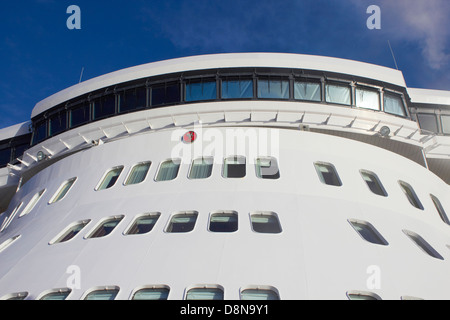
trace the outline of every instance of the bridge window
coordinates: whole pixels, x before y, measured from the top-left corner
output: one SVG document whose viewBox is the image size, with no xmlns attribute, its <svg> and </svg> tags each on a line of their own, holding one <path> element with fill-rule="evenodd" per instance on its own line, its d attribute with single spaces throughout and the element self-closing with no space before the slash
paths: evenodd
<svg viewBox="0 0 450 320">
<path fill-rule="evenodd" d="M 314 101 L 318 102 L 321 101 L 321 83 L 319 82 L 301 81 L 295 81 L 294 86 L 294 99 L 299 100 L 310 101 Z"/>
<path fill-rule="evenodd" d="M 179 103 L 181 100 L 180 87 L 179 83 L 165 83 L 165 84 L 153 86 L 151 92 L 151 105 L 156 106 Z"/>
<path fill-rule="evenodd" d="M 439 131 L 437 118 L 435 114 L 427 114 L 423 113 L 421 114 L 417 114 L 417 118 L 421 129 L 429 132 L 438 133 Z"/>
<path fill-rule="evenodd" d="M 326 102 L 338 104 L 349 105 L 351 105 L 351 89 L 349 85 L 347 84 L 332 83 L 328 83 L 325 88 L 325 92 Z"/>
<path fill-rule="evenodd" d="M 189 102 L 198 101 L 213 100 L 217 99 L 217 88 L 215 80 L 202 80 L 200 81 L 196 80 L 186 82 L 186 101 Z"/>
<path fill-rule="evenodd" d="M 7 148 L 7 149 L 0 150 L 0 167 L 3 167 L 7 165 L 11 160 L 11 156 L 12 150 L 11 148 Z"/>
<path fill-rule="evenodd" d="M 123 113 L 145 108 L 147 105 L 147 87 L 141 87 L 125 90 L 119 94 L 119 113 Z"/>
<path fill-rule="evenodd" d="M 93 119 L 95 120 L 107 117 L 115 114 L 116 110 L 116 99 L 115 95 L 111 94 L 94 100 L 93 105 Z"/>
<path fill-rule="evenodd" d="M 375 110 L 380 110 L 380 95 L 378 91 L 371 89 L 364 88 L 360 87 L 357 87 L 355 91 L 356 97 L 356 106 L 360 108 L 363 108 Z"/>
<path fill-rule="evenodd" d="M 445 134 L 450 134 L 450 115 L 441 115 L 442 127 L 444 135 Z"/>
<path fill-rule="evenodd" d="M 289 88 L 289 80 L 275 79 L 269 78 L 271 79 L 258 79 L 258 97 L 264 99 L 290 99 Z"/>
<path fill-rule="evenodd" d="M 401 116 L 406 116 L 406 113 L 404 104 L 401 95 L 396 94 L 387 92 L 385 92 L 384 95 L 384 111 L 391 114 Z"/>
<path fill-rule="evenodd" d="M 90 107 L 89 103 L 86 102 L 75 106 L 74 108 L 70 110 L 70 127 L 73 128 L 86 123 L 89 122 L 90 118 Z"/>
<path fill-rule="evenodd" d="M 222 81 L 222 99 L 244 99 L 253 98 L 253 80 L 245 80 L 237 78 L 237 79 L 228 78 Z"/>
<path fill-rule="evenodd" d="M 67 128 L 67 119 L 66 112 L 61 112 L 59 113 L 54 115 L 50 117 L 49 122 L 49 132 L 50 136 L 53 136 L 65 131 Z"/>
</svg>

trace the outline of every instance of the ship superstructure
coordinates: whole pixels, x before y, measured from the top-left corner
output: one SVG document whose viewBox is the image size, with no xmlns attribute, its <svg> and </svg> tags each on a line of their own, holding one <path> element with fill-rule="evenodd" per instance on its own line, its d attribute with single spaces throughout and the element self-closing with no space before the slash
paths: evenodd
<svg viewBox="0 0 450 320">
<path fill-rule="evenodd" d="M 407 88 L 401 71 L 364 63 L 334 58 L 291 54 L 248 53 L 198 56 L 152 63 L 118 71 L 75 85 L 36 104 L 29 122 L 0 131 L 0 213 L 0 296 L 4 299 L 215 299 L 449 299 L 447 275 L 450 257 L 449 210 L 450 154 L 450 92 Z"/>
</svg>

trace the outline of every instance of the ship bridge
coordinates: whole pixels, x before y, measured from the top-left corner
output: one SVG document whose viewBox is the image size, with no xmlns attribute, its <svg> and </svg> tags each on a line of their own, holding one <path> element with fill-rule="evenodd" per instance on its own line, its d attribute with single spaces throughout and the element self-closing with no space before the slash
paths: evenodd
<svg viewBox="0 0 450 320">
<path fill-rule="evenodd" d="M 83 82 L 57 93 L 38 103 L 32 111 L 31 124 L 23 125 L 32 131 L 32 135 L 26 130 L 12 134 L 7 130 L 0 136 L 1 162 L 0 176 L 4 176 L 3 185 L 15 185 L 20 178 L 25 182 L 38 172 L 56 161 L 81 150 L 122 138 L 147 132 L 197 126 L 208 127 L 232 126 L 271 127 L 310 131 L 361 141 L 397 153 L 432 170 L 450 184 L 448 142 L 450 110 L 449 93 L 407 88 L 402 73 L 396 70 L 371 64 L 335 58 L 293 54 L 263 53 L 242 53 L 198 56 L 151 63 L 118 71 Z M 12 142 L 19 137 L 20 143 Z"/>
</svg>

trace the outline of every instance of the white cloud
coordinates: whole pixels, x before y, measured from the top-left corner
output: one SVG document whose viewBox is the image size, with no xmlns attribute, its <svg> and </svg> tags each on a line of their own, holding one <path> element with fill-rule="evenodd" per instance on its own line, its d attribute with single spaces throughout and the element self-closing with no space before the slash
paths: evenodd
<svg viewBox="0 0 450 320">
<path fill-rule="evenodd" d="M 422 50 L 422 54 L 430 67 L 437 70 L 449 65 L 450 59 L 450 51 L 448 50 L 450 43 L 450 25 L 449 21 L 450 11 L 450 1 L 446 0 L 380 0 L 379 2 L 382 12 L 382 31 L 387 34 L 393 39 L 418 42 Z"/>
</svg>

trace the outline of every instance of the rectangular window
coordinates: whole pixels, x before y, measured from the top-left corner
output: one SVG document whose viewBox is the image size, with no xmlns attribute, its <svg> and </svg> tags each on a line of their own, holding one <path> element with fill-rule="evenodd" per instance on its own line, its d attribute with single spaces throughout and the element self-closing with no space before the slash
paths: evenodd
<svg viewBox="0 0 450 320">
<path fill-rule="evenodd" d="M 11 153 L 12 149 L 11 148 L 7 148 L 7 149 L 0 150 L 0 167 L 3 167 L 7 165 L 7 164 L 11 162 Z"/>
<path fill-rule="evenodd" d="M 415 207 L 421 210 L 424 210 L 424 208 L 417 195 L 412 187 L 408 183 L 401 181 L 399 181 L 400 186 L 404 192 L 410 203 Z"/>
<path fill-rule="evenodd" d="M 335 168 L 332 164 L 326 163 L 315 163 L 315 167 L 318 174 L 321 182 L 328 185 L 335 186 L 342 186 L 342 183 Z"/>
<path fill-rule="evenodd" d="M 95 120 L 107 117 L 115 114 L 116 112 L 116 97 L 113 93 L 109 95 L 105 96 L 94 100 L 93 105 L 93 119 Z"/>
<path fill-rule="evenodd" d="M 190 212 L 185 212 L 177 214 L 172 217 L 168 226 L 166 230 L 166 232 L 171 233 L 185 233 L 190 232 L 194 229 L 197 219 L 198 213 L 194 211 Z"/>
<path fill-rule="evenodd" d="M 118 179 L 124 168 L 123 166 L 120 166 L 113 168 L 106 173 L 101 181 L 95 190 L 97 191 L 102 190 L 108 189 L 114 186 Z"/>
<path fill-rule="evenodd" d="M 185 97 L 187 102 L 198 101 L 213 100 L 217 99 L 217 88 L 215 80 L 206 80 L 201 82 L 195 81 L 186 83 L 186 95 Z"/>
<path fill-rule="evenodd" d="M 249 289 L 242 290 L 241 293 L 241 300 L 280 300 L 279 294 L 274 290 L 273 289 L 247 288 Z"/>
<path fill-rule="evenodd" d="M 388 245 L 387 241 L 383 238 L 379 232 L 369 223 L 364 221 L 353 220 L 349 220 L 349 222 L 358 234 L 365 240 L 371 243 L 384 246 Z"/>
<path fill-rule="evenodd" d="M 153 228 L 158 220 L 160 216 L 160 213 L 148 213 L 150 214 L 139 215 L 141 216 L 137 217 L 131 226 L 125 234 L 128 235 L 136 235 L 149 233 Z"/>
<path fill-rule="evenodd" d="M 67 128 L 67 119 L 65 111 L 57 114 L 50 117 L 49 122 L 49 134 L 50 136 L 54 136 L 66 130 Z"/>
<path fill-rule="evenodd" d="M 222 99 L 246 99 L 253 98 L 253 80 L 249 79 L 250 80 L 236 79 L 228 79 L 222 81 Z"/>
<path fill-rule="evenodd" d="M 122 220 L 125 216 L 117 216 L 115 217 L 107 218 L 88 236 L 85 238 L 99 238 L 104 237 L 112 233 L 112 232 L 118 225 Z"/>
<path fill-rule="evenodd" d="M 151 97 L 151 105 L 154 106 L 166 105 L 179 103 L 181 100 L 180 85 L 177 83 L 169 83 L 162 85 L 157 85 L 153 86 L 151 92 L 152 92 Z"/>
<path fill-rule="evenodd" d="M 376 90 L 359 87 L 357 87 L 355 91 L 356 98 L 356 102 L 355 102 L 357 107 L 362 108 L 375 110 L 379 110 L 381 109 L 380 102 L 380 93 Z"/>
<path fill-rule="evenodd" d="M 433 202 L 443 222 L 450 225 L 450 222 L 446 213 L 441 203 L 438 198 L 433 195 L 430 195 Z"/>
<path fill-rule="evenodd" d="M 256 174 L 258 178 L 263 179 L 279 179 L 280 175 L 277 161 L 275 158 L 271 157 L 263 157 L 265 158 L 260 158 L 256 159 Z"/>
<path fill-rule="evenodd" d="M 258 233 L 267 233 L 274 234 L 281 233 L 282 229 L 277 215 L 272 212 L 258 212 L 251 214 L 251 218 L 252 230 Z"/>
<path fill-rule="evenodd" d="M 132 111 L 145 108 L 147 105 L 147 87 L 140 87 L 138 88 L 129 89 L 124 91 L 119 94 L 119 113 L 123 113 Z"/>
<path fill-rule="evenodd" d="M 326 102 L 331 103 L 347 105 L 351 105 L 351 89 L 349 85 L 345 84 L 334 84 L 328 83 L 330 84 L 326 84 L 325 90 L 325 94 Z"/>
<path fill-rule="evenodd" d="M 36 124 L 36 125 L 33 132 L 33 144 L 36 144 L 46 139 L 47 137 L 47 121 L 43 121 L 43 122 Z"/>
<path fill-rule="evenodd" d="M 321 101 L 321 83 L 319 82 L 299 81 L 295 81 L 294 86 L 294 99 L 298 100 L 309 101 L 314 101 L 318 102 Z"/>
<path fill-rule="evenodd" d="M 223 300 L 224 298 L 224 293 L 222 288 L 214 287 L 203 287 L 201 288 L 195 288 L 188 290 L 185 300 Z"/>
<path fill-rule="evenodd" d="M 417 119 L 419 123 L 419 125 L 421 129 L 426 131 L 435 133 L 439 133 L 437 118 L 435 114 L 417 114 Z"/>
<path fill-rule="evenodd" d="M 380 196 L 387 197 L 388 195 L 376 174 L 368 171 L 361 170 L 360 172 L 364 180 L 371 191 L 375 194 Z"/>
<path fill-rule="evenodd" d="M 30 213 L 34 208 L 41 198 L 45 192 L 47 190 L 43 189 L 45 190 L 42 190 L 33 196 L 33 197 L 24 209 L 19 216 L 20 217 L 22 217 Z"/>
<path fill-rule="evenodd" d="M 444 134 L 450 134 L 450 116 L 448 115 L 441 115 L 442 129 Z"/>
<path fill-rule="evenodd" d="M 180 168 L 181 160 L 177 159 L 170 159 L 172 160 L 168 160 L 161 163 L 155 180 L 159 182 L 160 181 L 170 181 L 176 179 Z"/>
<path fill-rule="evenodd" d="M 189 174 L 189 179 L 205 179 L 210 177 L 212 173 L 213 165 L 213 158 L 209 157 L 207 158 L 203 158 L 195 159 L 193 160 Z"/>
<path fill-rule="evenodd" d="M 49 203 L 50 204 L 56 203 L 56 202 L 60 201 L 65 198 L 65 197 L 73 186 L 77 179 L 78 178 L 73 178 L 63 183 L 56 193 L 52 198 Z"/>
<path fill-rule="evenodd" d="M 167 300 L 170 290 L 168 287 L 153 287 L 149 288 L 145 288 L 137 290 L 133 295 L 132 300 Z"/>
<path fill-rule="evenodd" d="M 223 211 L 221 212 L 216 212 L 211 214 L 209 224 L 209 231 L 214 232 L 223 233 L 227 233 L 234 232 L 238 230 L 238 216 L 237 212 L 233 211 Z"/>
<path fill-rule="evenodd" d="M 391 114 L 401 116 L 406 116 L 406 113 L 404 104 L 401 95 L 385 92 L 384 95 L 384 111 Z"/>
<path fill-rule="evenodd" d="M 138 184 L 144 181 L 146 178 L 151 165 L 151 162 L 145 162 L 143 163 L 137 164 L 137 165 L 133 167 L 128 177 L 125 182 L 125 185 L 129 185 Z"/>
<path fill-rule="evenodd" d="M 246 158 L 241 156 L 234 156 L 225 159 L 223 169 L 223 177 L 226 178 L 242 178 L 246 176 Z"/>
<path fill-rule="evenodd" d="M 437 259 L 444 260 L 444 258 L 426 241 L 419 235 L 411 231 L 407 230 L 403 230 L 403 231 L 420 249 L 424 252 L 432 257 Z"/>
<path fill-rule="evenodd" d="M 70 111 L 70 128 L 73 128 L 78 126 L 89 122 L 90 120 L 90 103 L 86 102 L 72 108 Z"/>
<path fill-rule="evenodd" d="M 80 221 L 70 225 L 71 226 L 67 227 L 65 231 L 63 231 L 62 235 L 58 236 L 56 239 L 51 241 L 50 244 L 63 243 L 68 241 L 72 239 L 82 230 L 89 224 L 90 220 L 83 220 L 85 221 Z"/>
<path fill-rule="evenodd" d="M 290 99 L 289 86 L 289 80 L 265 79 L 258 79 L 258 98 L 267 99 Z"/>
</svg>

